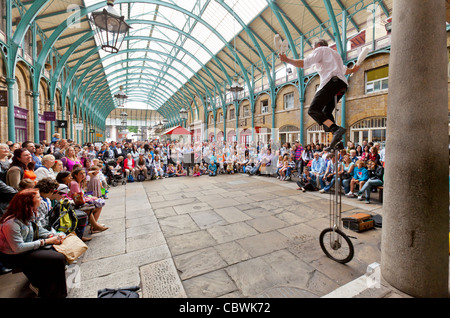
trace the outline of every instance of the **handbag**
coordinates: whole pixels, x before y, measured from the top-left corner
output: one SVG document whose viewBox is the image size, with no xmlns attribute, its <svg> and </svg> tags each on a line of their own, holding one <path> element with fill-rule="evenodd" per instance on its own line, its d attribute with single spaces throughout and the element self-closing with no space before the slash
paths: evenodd
<svg viewBox="0 0 450 318">
<path fill-rule="evenodd" d="M 84 196 L 82 192 L 77 192 L 79 193 L 74 193 L 72 197 L 73 200 L 75 205 L 77 206 L 81 206 L 85 204 L 86 202 Z"/>
<path fill-rule="evenodd" d="M 66 236 L 62 243 L 59 245 L 53 245 L 54 249 L 65 256 L 67 263 L 71 264 L 78 258 L 85 253 L 88 247 L 74 232 L 72 232 Z"/>
<path fill-rule="evenodd" d="M 346 171 L 345 170 L 342 174 L 342 179 L 349 179 L 351 177 L 350 173 L 349 173 Z"/>
<path fill-rule="evenodd" d="M 97 294 L 98 298 L 139 298 L 139 295 L 137 291 L 141 288 L 138 286 L 132 286 L 128 287 L 115 289 L 107 288 L 100 290 L 98 290 Z"/>
</svg>

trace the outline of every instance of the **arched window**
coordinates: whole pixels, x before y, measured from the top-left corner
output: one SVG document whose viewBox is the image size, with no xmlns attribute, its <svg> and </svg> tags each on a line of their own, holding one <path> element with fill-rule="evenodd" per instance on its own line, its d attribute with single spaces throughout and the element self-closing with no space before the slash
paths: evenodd
<svg viewBox="0 0 450 318">
<path fill-rule="evenodd" d="M 356 144 L 361 144 L 365 139 L 369 142 L 376 142 L 385 143 L 386 139 L 386 127 L 387 119 L 384 117 L 376 117 L 360 120 L 350 127 L 350 140 Z"/>
<path fill-rule="evenodd" d="M 324 132 L 323 126 L 317 125 L 319 124 L 315 124 L 313 125 L 307 129 L 307 144 L 315 143 L 315 144 L 319 143 L 328 144 L 329 142 L 328 133 Z"/>
<path fill-rule="evenodd" d="M 297 140 L 299 139 L 299 128 L 295 126 L 289 125 L 288 125 L 281 127 L 279 130 L 280 143 L 283 144 L 287 142 L 291 143 L 292 144 Z"/>
</svg>

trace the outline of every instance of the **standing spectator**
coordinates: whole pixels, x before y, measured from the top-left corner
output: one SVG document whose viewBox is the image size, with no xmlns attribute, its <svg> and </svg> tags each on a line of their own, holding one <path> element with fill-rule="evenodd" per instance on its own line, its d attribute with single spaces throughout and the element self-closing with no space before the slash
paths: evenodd
<svg viewBox="0 0 450 318">
<path fill-rule="evenodd" d="M 66 261 L 64 255 L 52 249 L 41 249 L 44 245 L 61 244 L 63 239 L 59 236 L 52 236 L 50 232 L 43 228 L 33 224 L 35 213 L 40 204 L 41 200 L 38 189 L 26 189 L 21 192 L 16 194 L 10 203 L 7 211 L 0 221 L 0 261 L 6 266 L 10 268 L 20 268 L 31 282 L 32 286 L 38 288 L 38 296 L 44 298 L 66 298 L 67 292 L 65 270 Z"/>
<path fill-rule="evenodd" d="M 302 146 L 299 142 L 300 141 L 296 140 L 296 144 L 295 159 L 296 167 L 298 172 L 298 176 L 300 177 L 303 170 L 303 165 L 302 154 L 303 150 L 304 150 Z"/>
</svg>

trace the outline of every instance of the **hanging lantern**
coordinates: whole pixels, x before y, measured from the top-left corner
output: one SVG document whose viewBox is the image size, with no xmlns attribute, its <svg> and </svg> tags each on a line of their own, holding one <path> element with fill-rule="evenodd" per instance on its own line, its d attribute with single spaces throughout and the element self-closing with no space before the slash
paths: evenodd
<svg viewBox="0 0 450 318">
<path fill-rule="evenodd" d="M 184 107 L 182 108 L 181 108 L 179 112 L 181 119 L 186 120 L 188 119 L 188 113 Z"/>
<path fill-rule="evenodd" d="M 96 27 L 96 35 L 97 39 L 101 44 L 103 50 L 109 53 L 116 53 L 119 51 L 125 36 L 128 31 L 129 31 L 130 27 L 125 21 L 125 16 L 120 16 L 114 8 L 114 0 L 107 0 L 107 7 L 101 11 L 93 12 L 91 16 L 91 21 Z"/>
<path fill-rule="evenodd" d="M 238 101 L 239 99 L 239 93 L 244 90 L 244 88 L 240 86 L 239 82 L 238 81 L 238 76 L 235 76 L 232 84 L 228 90 L 229 91 L 231 92 L 233 99 L 233 101 Z"/>
<path fill-rule="evenodd" d="M 123 88 L 121 85 L 119 92 L 113 97 L 117 98 L 119 105 L 119 107 L 124 107 L 126 99 L 128 98 L 126 94 L 123 92 Z"/>
</svg>

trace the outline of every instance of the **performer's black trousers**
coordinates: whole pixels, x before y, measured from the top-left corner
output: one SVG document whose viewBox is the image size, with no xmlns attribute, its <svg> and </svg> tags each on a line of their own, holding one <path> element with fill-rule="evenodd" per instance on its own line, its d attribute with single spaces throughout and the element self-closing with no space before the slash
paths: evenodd
<svg viewBox="0 0 450 318">
<path fill-rule="evenodd" d="M 347 89 L 347 84 L 337 77 L 336 76 L 331 78 L 329 82 L 321 89 L 316 93 L 309 108 L 308 113 L 319 125 L 323 125 L 324 122 L 328 119 L 335 123 L 335 120 L 333 114 L 336 104 L 340 100 Z M 324 126 L 325 130 L 328 131 L 327 127 Z M 335 95 L 337 98 L 335 102 Z"/>
</svg>

